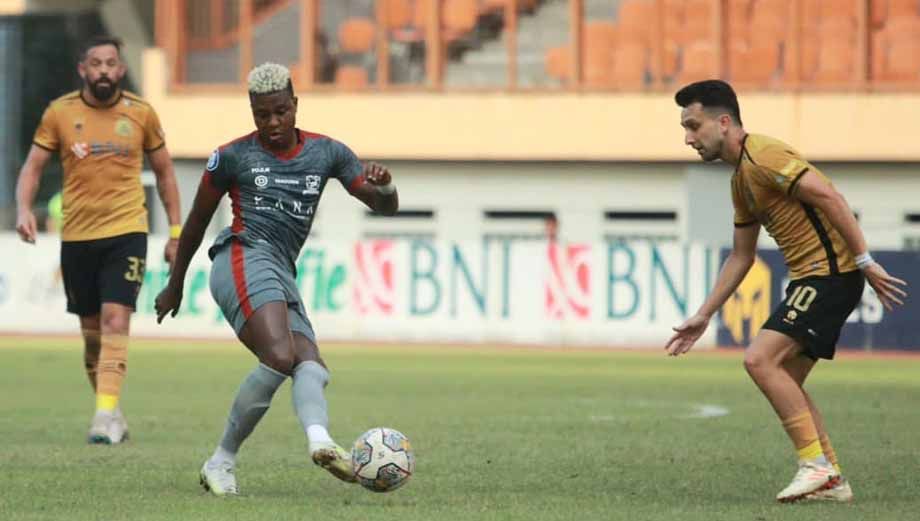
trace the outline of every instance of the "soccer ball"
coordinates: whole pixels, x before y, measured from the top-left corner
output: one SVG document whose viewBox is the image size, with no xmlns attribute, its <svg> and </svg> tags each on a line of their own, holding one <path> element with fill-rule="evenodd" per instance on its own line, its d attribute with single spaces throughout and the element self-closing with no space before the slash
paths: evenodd
<svg viewBox="0 0 920 521">
<path fill-rule="evenodd" d="M 398 431 L 388 428 L 378 427 L 367 431 L 358 438 L 354 444 L 352 452 L 352 461 L 358 482 L 367 489 L 376 492 L 388 492 L 403 486 L 413 474 L 415 467 L 415 457 L 408 438 Z"/>
</svg>

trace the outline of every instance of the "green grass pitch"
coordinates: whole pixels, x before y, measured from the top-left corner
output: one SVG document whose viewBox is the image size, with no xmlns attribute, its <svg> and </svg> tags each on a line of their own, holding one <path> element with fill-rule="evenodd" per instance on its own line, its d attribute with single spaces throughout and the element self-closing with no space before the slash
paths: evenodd
<svg viewBox="0 0 920 521">
<path fill-rule="evenodd" d="M 1 338 L 0 351 L 0 519 L 6 521 L 45 520 L 465 520 L 612 520 L 647 521 L 893 520 L 916 519 L 920 429 L 920 358 L 849 357 L 817 366 L 809 387 L 825 414 L 833 440 L 857 496 L 855 504 L 776 504 L 772 498 L 794 475 L 794 453 L 770 407 L 744 373 L 739 354 L 695 352 L 675 360 L 658 353 L 467 348 L 330 345 L 323 352 L 333 374 L 328 393 L 333 437 L 346 446 L 368 427 L 389 426 L 408 434 L 418 457 L 417 473 L 403 489 L 381 496 L 337 481 L 309 462 L 304 437 L 291 408 L 289 383 L 278 392 L 272 408 L 242 450 L 237 473 L 243 497 L 223 500 L 206 495 L 197 484 L 197 471 L 216 443 L 236 387 L 256 362 L 242 347 L 230 342 L 134 341 L 130 352 L 129 377 L 122 402 L 134 437 L 123 447 L 87 446 L 84 438 L 94 403 L 83 370 L 79 339 Z"/>
</svg>

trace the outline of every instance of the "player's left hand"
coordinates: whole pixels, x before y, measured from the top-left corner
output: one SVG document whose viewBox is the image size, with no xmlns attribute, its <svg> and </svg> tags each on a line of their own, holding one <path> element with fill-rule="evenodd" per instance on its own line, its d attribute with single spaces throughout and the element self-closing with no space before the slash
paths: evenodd
<svg viewBox="0 0 920 521">
<path fill-rule="evenodd" d="M 867 281 L 874 290 L 885 308 L 889 311 L 893 310 L 894 305 L 903 305 L 903 298 L 907 297 L 907 292 L 897 286 L 907 286 L 907 282 L 898 278 L 891 276 L 878 262 L 874 262 L 865 268 L 864 273 Z"/>
<path fill-rule="evenodd" d="M 170 273 L 175 261 L 177 255 L 178 245 L 178 239 L 169 239 L 166 244 L 164 251 L 164 261 L 168 264 L 170 268 Z"/>
<path fill-rule="evenodd" d="M 689 351 L 706 330 L 710 321 L 710 317 L 697 314 L 687 319 L 684 323 L 679 326 L 672 328 L 675 332 L 665 345 L 665 349 L 669 356 L 678 356 Z"/>
<path fill-rule="evenodd" d="M 155 300 L 155 309 L 157 316 L 157 323 L 160 324 L 165 316 L 171 312 L 170 316 L 175 317 L 181 305 L 183 289 L 174 287 L 172 284 L 168 284 L 157 296 Z"/>
<path fill-rule="evenodd" d="M 367 182 L 375 186 L 383 186 L 388 185 L 392 182 L 392 177 L 387 168 L 377 163 L 372 162 L 364 163 L 363 171 L 363 175 Z"/>
</svg>

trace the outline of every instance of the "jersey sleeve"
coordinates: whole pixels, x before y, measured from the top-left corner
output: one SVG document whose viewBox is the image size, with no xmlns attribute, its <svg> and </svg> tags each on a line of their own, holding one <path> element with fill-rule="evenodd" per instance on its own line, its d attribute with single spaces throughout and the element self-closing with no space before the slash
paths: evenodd
<svg viewBox="0 0 920 521">
<path fill-rule="evenodd" d="M 58 151 L 60 140 L 58 129 L 56 113 L 50 105 L 45 110 L 40 123 L 35 133 L 33 140 L 34 144 L 50 151 Z"/>
<path fill-rule="evenodd" d="M 792 195 L 800 178 L 805 172 L 815 169 L 797 153 L 785 147 L 777 146 L 772 146 L 763 150 L 757 159 L 759 175 L 758 183 L 767 188 L 780 189 L 784 194 Z"/>
<path fill-rule="evenodd" d="M 352 150 L 342 143 L 332 139 L 333 169 L 332 176 L 337 178 L 346 189 L 351 192 L 363 182 L 362 172 L 363 168 L 359 160 Z"/>
<path fill-rule="evenodd" d="M 229 191 L 236 181 L 233 165 L 233 156 L 228 148 L 223 149 L 219 148 L 212 152 L 205 167 L 205 171 L 203 175 L 202 184 L 207 184 L 212 188 L 222 193 Z"/>
<path fill-rule="evenodd" d="M 159 119 L 154 109 L 150 106 L 144 127 L 144 140 L 143 147 L 146 152 L 150 152 L 158 149 L 165 145 L 165 136 Z"/>
<path fill-rule="evenodd" d="M 739 183 L 734 181 L 732 184 L 732 199 L 734 210 L 734 227 L 742 227 L 754 224 L 758 221 L 749 208 Z"/>
</svg>

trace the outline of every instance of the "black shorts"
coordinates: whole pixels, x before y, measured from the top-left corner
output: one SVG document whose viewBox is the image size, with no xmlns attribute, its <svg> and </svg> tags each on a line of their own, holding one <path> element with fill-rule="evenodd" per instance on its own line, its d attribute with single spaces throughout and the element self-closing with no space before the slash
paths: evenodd
<svg viewBox="0 0 920 521">
<path fill-rule="evenodd" d="M 62 242 L 61 253 L 61 266 L 67 301 L 67 311 L 82 316 L 92 316 L 100 313 L 102 303 L 118 303 L 134 309 L 138 295 L 144 279 L 147 244 L 147 235 L 143 233 L 131 233 L 123 235 L 95 240 Z"/>
<path fill-rule="evenodd" d="M 815 360 L 820 358 L 833 359 L 841 330 L 847 319 L 861 299 L 865 283 L 863 273 L 858 270 L 831 276 L 809 277 L 791 281 L 786 291 L 785 299 L 774 311 L 762 328 L 780 332 L 797 340 L 804 349 L 804 354 Z"/>
</svg>

